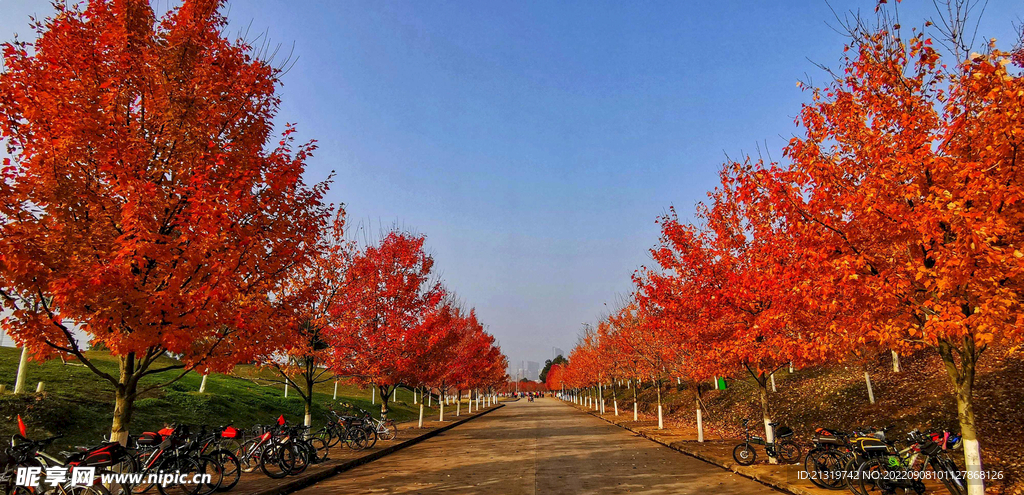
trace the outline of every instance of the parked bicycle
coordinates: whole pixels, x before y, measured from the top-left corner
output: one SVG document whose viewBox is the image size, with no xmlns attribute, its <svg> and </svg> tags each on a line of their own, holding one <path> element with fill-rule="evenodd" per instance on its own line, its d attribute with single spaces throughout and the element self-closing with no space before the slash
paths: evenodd
<svg viewBox="0 0 1024 495">
<path fill-rule="evenodd" d="M 398 428 L 394 421 L 390 419 L 377 419 L 369 412 L 360 408 L 356 408 L 362 415 L 363 422 L 371 433 L 382 440 L 387 441 L 393 440 L 397 435 Z"/>
<path fill-rule="evenodd" d="M 743 442 L 735 447 L 733 451 L 733 457 L 736 462 L 742 465 L 750 465 L 754 463 L 757 455 L 752 445 L 763 445 L 768 456 L 777 458 L 788 464 L 795 463 L 800 460 L 800 448 L 790 438 L 794 433 L 791 428 L 784 426 L 778 427 L 778 423 L 767 423 L 773 434 L 774 442 L 768 442 L 762 437 L 750 434 L 749 427 L 749 420 L 743 419 L 745 437 Z"/>
<path fill-rule="evenodd" d="M 114 456 L 127 455 L 123 448 L 115 450 L 109 444 L 87 450 L 77 457 L 61 460 L 44 452 L 60 435 L 40 440 L 32 440 L 20 435 L 13 435 L 10 446 L 4 449 L 3 462 L 4 471 L 0 479 L 5 486 L 8 494 L 20 494 L 24 495 L 44 493 L 50 495 L 111 495 L 109 489 L 100 483 L 98 474 L 105 468 L 118 463 L 120 459 Z M 18 468 L 37 468 L 42 469 L 57 467 L 71 469 L 75 467 L 88 467 L 96 469 L 96 476 L 86 484 L 76 484 L 70 478 L 37 487 L 18 486 L 15 482 Z"/>
</svg>

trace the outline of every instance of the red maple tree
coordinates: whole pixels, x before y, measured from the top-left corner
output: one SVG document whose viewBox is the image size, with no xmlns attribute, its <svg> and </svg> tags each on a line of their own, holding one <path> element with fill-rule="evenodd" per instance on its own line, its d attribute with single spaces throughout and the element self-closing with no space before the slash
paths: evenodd
<svg viewBox="0 0 1024 495">
<path fill-rule="evenodd" d="M 0 75 L 0 131 L 12 158 L 3 160 L 0 176 L 0 301 L 11 314 L 3 319 L 3 328 L 41 360 L 58 353 L 75 357 L 115 389 L 112 437 L 124 439 L 138 395 L 167 382 L 140 388 L 140 379 L 168 370 L 225 371 L 279 343 L 275 326 L 287 324 L 289 299 L 272 297 L 292 268 L 306 261 L 330 213 L 320 202 L 325 186 L 308 187 L 301 178 L 313 145 L 294 146 L 291 126 L 276 146 L 269 150 L 279 99 L 275 92 L 281 71 L 253 55 L 249 45 L 221 36 L 226 23 L 218 1 L 187 1 L 158 20 L 146 0 L 94 1 L 84 7 L 55 3 L 57 14 L 33 25 L 39 37 L 34 43 L 15 42 L 3 44 L 3 71 Z M 102 345 L 119 359 L 119 371 L 111 373 L 94 364 L 83 352 L 88 345 Z"/>
<path fill-rule="evenodd" d="M 352 377 L 361 383 L 377 387 L 380 393 L 382 415 L 386 416 L 391 392 L 402 383 L 418 383 L 417 374 L 421 372 L 420 356 L 425 353 L 430 341 L 443 326 L 445 290 L 439 282 L 431 281 L 434 259 L 424 251 L 425 236 L 394 230 L 385 235 L 378 245 L 370 246 L 353 256 L 346 273 L 342 294 L 332 310 L 336 322 L 328 333 L 338 347 L 333 367 L 338 374 Z"/>
<path fill-rule="evenodd" d="M 858 28 L 832 83 L 812 90 L 813 101 L 803 107 L 798 120 L 806 134 L 792 140 L 785 153 L 793 161 L 779 187 L 802 250 L 817 252 L 833 273 L 813 282 L 844 287 L 858 297 L 848 301 L 861 311 L 844 323 L 848 331 L 858 338 L 884 346 L 912 346 L 932 348 L 941 358 L 954 392 L 970 477 L 969 492 L 982 494 L 980 445 L 975 424 L 973 393 L 977 363 L 991 344 L 1018 344 L 1022 337 L 1020 290 L 1024 254 L 1024 210 L 1021 205 L 1024 183 L 1018 170 L 1023 133 L 1019 116 L 1024 102 L 1024 77 L 1006 71 L 1012 59 L 992 43 L 986 53 L 969 55 L 962 49 L 962 19 L 952 19 L 945 44 L 955 49 L 945 57 L 933 47 L 933 40 L 918 31 L 904 40 L 897 26 L 883 23 L 878 29 Z"/>
</svg>

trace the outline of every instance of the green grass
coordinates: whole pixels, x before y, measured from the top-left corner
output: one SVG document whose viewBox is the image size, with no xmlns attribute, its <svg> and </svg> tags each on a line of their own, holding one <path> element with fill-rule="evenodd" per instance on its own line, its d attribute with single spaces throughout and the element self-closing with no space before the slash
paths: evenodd
<svg viewBox="0 0 1024 495">
<path fill-rule="evenodd" d="M 25 389 L 34 391 L 39 380 L 43 382 L 45 393 L 12 394 L 20 355 L 20 349 L 1 347 L 0 352 L 0 384 L 5 384 L 8 392 L 0 395 L 0 435 L 7 437 L 17 432 L 17 415 L 21 415 L 27 426 L 29 436 L 36 438 L 59 434 L 65 436 L 54 448 L 62 449 L 71 446 L 96 444 L 109 433 L 113 408 L 113 386 L 74 360 L 65 365 L 58 359 L 42 363 L 29 362 Z M 305 404 L 293 388 L 285 399 L 282 384 L 260 385 L 252 379 L 274 376 L 274 371 L 239 365 L 231 375 L 211 374 L 207 382 L 206 393 L 198 393 L 202 376 L 190 373 L 168 387 L 150 392 L 136 400 L 129 432 L 152 431 L 170 423 L 248 426 L 274 422 L 282 413 L 290 423 L 302 423 Z M 371 404 L 371 389 L 342 383 L 338 388 L 338 402 L 348 402 L 379 415 L 380 403 L 378 396 L 375 406 Z M 400 388 L 396 402 L 389 403 L 389 417 L 401 421 L 416 418 L 419 407 L 412 404 L 412 391 Z M 333 381 L 315 386 L 312 415 L 314 427 L 323 424 L 327 404 L 332 403 Z M 117 361 L 106 353 L 90 352 L 89 357 L 100 369 L 117 376 Z M 169 371 L 142 379 L 140 389 L 152 384 L 168 381 L 181 372 Z"/>
</svg>

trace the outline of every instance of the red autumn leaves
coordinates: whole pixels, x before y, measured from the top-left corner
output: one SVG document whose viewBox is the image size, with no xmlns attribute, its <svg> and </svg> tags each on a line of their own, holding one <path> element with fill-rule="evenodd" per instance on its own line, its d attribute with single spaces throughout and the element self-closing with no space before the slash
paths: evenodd
<svg viewBox="0 0 1024 495">
<path fill-rule="evenodd" d="M 164 371 L 228 371 L 237 363 L 274 361 L 292 374 L 297 366 L 322 370 L 321 362 L 365 380 L 389 386 L 444 374 L 451 363 L 438 349 L 450 334 L 488 343 L 480 325 L 437 284 L 427 283 L 433 261 L 422 251 L 423 237 L 396 232 L 361 252 L 341 241 L 343 223 L 330 224 L 332 209 L 322 201 L 329 184 L 307 185 L 302 178 L 315 145 L 295 143 L 292 125 L 274 138 L 281 69 L 258 57 L 244 41 L 224 38 L 226 24 L 219 1 L 189 0 L 158 19 L 146 0 L 92 1 L 83 7 L 56 3 L 57 14 L 34 25 L 39 38 L 31 44 L 5 43 L 0 78 L 0 133 L 8 148 L 0 172 L 0 298 L 3 328 L 40 359 L 59 354 L 76 357 L 115 389 L 114 437 L 125 436 L 142 378 Z M 459 382 L 482 386 L 495 382 L 492 363 L 479 360 L 471 373 L 459 371 Z M 117 372 L 108 372 L 93 364 L 83 350 L 101 344 L 120 360 Z M 500 351 L 493 346 L 478 355 L 501 361 Z"/>
<path fill-rule="evenodd" d="M 451 294 L 438 282 L 432 280 L 433 258 L 423 251 L 425 237 L 392 230 L 377 244 L 355 254 L 346 270 L 342 295 L 333 309 L 333 324 L 326 332 L 334 350 L 331 366 L 342 376 L 350 376 L 379 388 L 385 401 L 382 411 L 386 413 L 386 398 L 397 385 L 438 387 L 442 393 L 452 386 L 462 389 L 486 388 L 503 381 L 505 374 L 505 359 L 489 334 L 485 332 L 474 311 L 462 309 Z"/>
<path fill-rule="evenodd" d="M 976 363 L 988 349 L 1018 346 L 1022 339 L 1021 283 L 1024 266 L 1024 180 L 1019 168 L 1024 141 L 1024 78 L 1012 68 L 1011 56 L 991 45 L 986 53 L 946 62 L 922 34 L 901 41 L 885 29 L 857 32 L 834 81 L 811 91 L 811 102 L 802 108 L 797 122 L 805 131 L 784 149 L 788 163 L 739 162 L 725 164 L 719 185 L 697 209 L 692 222 L 681 221 L 673 211 L 660 219 L 662 240 L 651 252 L 656 265 L 637 272 L 634 298 L 605 321 L 611 331 L 601 335 L 599 345 L 581 341 L 579 371 L 567 373 L 586 385 L 596 380 L 595 361 L 614 377 L 681 377 L 697 384 L 714 375 L 748 375 L 759 383 L 766 419 L 771 412 L 766 381 L 772 372 L 791 362 L 800 367 L 884 351 L 928 347 L 942 357 L 958 408 L 968 470 L 981 469 L 972 392 Z M 616 361 L 585 359 L 587 347 L 600 348 L 607 341 L 623 358 Z"/>
</svg>

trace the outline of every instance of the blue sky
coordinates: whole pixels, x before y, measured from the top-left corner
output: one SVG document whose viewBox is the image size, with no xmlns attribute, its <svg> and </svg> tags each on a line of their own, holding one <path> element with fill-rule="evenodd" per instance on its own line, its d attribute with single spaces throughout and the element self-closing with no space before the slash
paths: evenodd
<svg viewBox="0 0 1024 495">
<path fill-rule="evenodd" d="M 374 232 L 395 222 L 425 234 L 447 285 L 476 310 L 513 361 L 549 359 L 552 346 L 570 350 L 583 323 L 593 321 L 631 288 L 630 274 L 649 259 L 646 250 L 657 242 L 656 217 L 673 204 L 686 216 L 714 184 L 725 152 L 734 157 L 766 147 L 775 157 L 796 128 L 792 120 L 807 96 L 795 86 L 800 78 L 824 82 L 825 76 L 807 59 L 835 66 L 844 40 L 825 23 L 835 19 L 827 4 L 818 1 L 726 2 L 559 2 L 321 1 L 235 0 L 229 3 L 232 32 L 250 26 L 250 38 L 264 32 L 300 58 L 283 80 L 280 122 L 297 122 L 301 138 L 318 140 L 320 148 L 311 162 L 311 181 L 337 172 L 329 200 L 347 203 L 351 219 Z M 980 25 L 980 39 L 995 37 L 1009 42 L 1024 10 L 1016 0 L 991 0 Z M 47 1 L 0 0 L 0 41 L 29 34 L 27 15 L 52 12 Z M 905 28 L 935 13 L 930 0 L 906 0 L 899 5 Z M 834 0 L 834 10 L 872 12 L 874 0 Z"/>
</svg>

